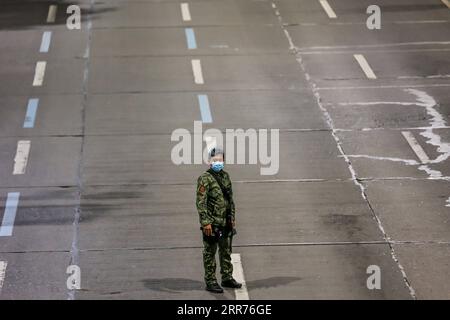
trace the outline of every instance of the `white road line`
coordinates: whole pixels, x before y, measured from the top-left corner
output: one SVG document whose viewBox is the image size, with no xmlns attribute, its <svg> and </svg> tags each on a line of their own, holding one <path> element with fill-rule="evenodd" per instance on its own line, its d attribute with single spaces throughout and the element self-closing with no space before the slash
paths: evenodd
<svg viewBox="0 0 450 320">
<path fill-rule="evenodd" d="M 327 13 L 328 17 L 333 19 L 337 18 L 337 16 L 336 14 L 329 4 L 327 0 L 320 0 L 320 3 L 325 11 Z"/>
<path fill-rule="evenodd" d="M 183 21 L 191 21 L 191 16 L 189 8 L 189 4 L 187 3 L 181 3 L 181 9 Z"/>
<path fill-rule="evenodd" d="M 191 60 L 194 77 L 194 80 L 195 84 L 204 84 L 204 80 L 203 77 L 201 64 L 200 60 L 196 59 L 192 59 L 194 60 Z"/>
<path fill-rule="evenodd" d="M 236 300 L 249 300 L 249 296 L 246 285 L 240 254 L 231 254 L 231 256 L 233 267 L 233 278 L 238 282 L 242 284 L 242 287 L 239 289 L 235 289 L 235 292 Z"/>
<path fill-rule="evenodd" d="M 22 140 L 18 141 L 16 154 L 14 160 L 14 164 L 13 175 L 17 175 L 24 174 L 26 170 L 27 163 L 28 161 L 31 144 L 31 141 L 27 140 Z"/>
<path fill-rule="evenodd" d="M 57 5 L 50 5 L 49 8 L 47 19 L 47 23 L 54 23 L 56 19 Z"/>
<path fill-rule="evenodd" d="M 443 3 L 449 8 L 450 8 L 450 1 L 448 0 L 442 0 Z"/>
<path fill-rule="evenodd" d="M 450 84 L 420 84 L 418 85 L 414 84 L 411 84 L 407 85 L 387 85 L 365 86 L 347 86 L 325 87 L 317 87 L 316 90 L 351 90 L 372 89 L 383 89 L 404 88 L 422 88 L 443 87 L 450 87 Z"/>
<path fill-rule="evenodd" d="M 378 50 L 375 52 L 380 53 L 408 53 L 429 52 L 446 52 L 450 51 L 450 48 L 434 49 L 429 48 L 431 49 L 407 49 L 403 50 L 397 49 Z M 343 54 L 347 54 L 350 52 L 346 51 L 302 51 L 301 54 L 304 55 L 327 55 L 336 54 L 334 55 Z M 369 49 L 364 51 L 369 52 Z M 424 78 L 424 76 L 422 77 L 416 77 L 419 78 Z"/>
<path fill-rule="evenodd" d="M 308 50 L 328 50 L 345 49 L 376 48 L 392 47 L 415 46 L 433 45 L 438 46 L 448 46 L 450 43 L 450 41 L 423 41 L 417 42 L 404 42 L 390 43 L 368 44 L 347 45 L 329 46 L 319 46 L 303 47 L 299 47 L 298 50 L 302 52 Z"/>
<path fill-rule="evenodd" d="M 443 79 L 450 78 L 450 75 L 448 74 L 437 74 L 439 75 L 435 75 L 419 76 L 398 76 L 397 79 Z"/>
<path fill-rule="evenodd" d="M 428 163 L 430 160 L 423 149 L 410 131 L 401 131 L 402 134 L 417 156 L 422 163 Z"/>
<path fill-rule="evenodd" d="M 3 218 L 1 227 L 0 228 L 0 236 L 11 236 L 13 231 L 14 223 L 17 211 L 20 196 L 20 192 L 9 192 L 8 195 L 7 199 Z"/>
<path fill-rule="evenodd" d="M 365 55 L 358 54 L 354 54 L 354 58 L 355 58 L 366 75 L 367 78 L 371 79 L 375 79 L 377 78 L 367 61 L 364 56 Z"/>
<path fill-rule="evenodd" d="M 446 207 L 450 207 L 450 197 L 449 197 L 446 202 L 446 204 L 447 202 Z"/>
<path fill-rule="evenodd" d="M 46 67 L 46 62 L 44 61 L 38 61 L 36 64 L 34 80 L 33 81 L 33 86 L 42 86 L 44 79 Z"/>
<path fill-rule="evenodd" d="M 0 293 L 3 286 L 4 281 L 6 273 L 7 262 L 5 261 L 0 261 Z"/>
</svg>

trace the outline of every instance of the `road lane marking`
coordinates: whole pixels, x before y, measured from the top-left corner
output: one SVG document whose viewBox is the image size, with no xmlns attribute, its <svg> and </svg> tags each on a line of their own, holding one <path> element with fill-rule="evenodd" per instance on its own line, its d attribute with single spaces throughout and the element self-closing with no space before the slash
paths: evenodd
<svg viewBox="0 0 450 320">
<path fill-rule="evenodd" d="M 187 3 L 181 3 L 181 9 L 183 21 L 191 21 L 191 16 L 189 8 L 189 4 Z"/>
<path fill-rule="evenodd" d="M 46 68 L 46 62 L 44 61 L 40 61 L 36 63 L 35 74 L 33 82 L 33 86 L 42 86 L 44 79 L 45 72 Z"/>
<path fill-rule="evenodd" d="M 450 207 L 450 197 L 449 197 L 446 202 L 446 204 L 447 202 L 446 207 Z"/>
<path fill-rule="evenodd" d="M 26 170 L 27 163 L 28 161 L 31 144 L 31 141 L 27 140 L 20 140 L 19 142 L 18 140 L 16 155 L 14 159 L 14 164 L 13 175 L 17 175 L 24 174 Z"/>
<path fill-rule="evenodd" d="M 327 0 L 320 0 L 320 3 L 325 11 L 327 13 L 328 17 L 333 19 L 337 18 L 337 16 L 336 14 L 329 4 Z"/>
<path fill-rule="evenodd" d="M 240 254 L 231 254 L 231 258 L 233 267 L 233 278 L 238 282 L 242 284 L 242 287 L 239 289 L 235 289 L 235 294 L 236 300 L 249 300 L 249 296 L 245 280 L 244 275 Z"/>
<path fill-rule="evenodd" d="M 383 105 L 394 105 L 409 106 L 413 106 L 417 105 L 417 102 L 407 102 L 389 101 L 375 101 L 371 102 L 341 102 L 337 103 L 338 105 L 347 106 L 364 106 Z M 332 103 L 328 103 L 325 105 L 333 105 Z"/>
<path fill-rule="evenodd" d="M 450 75 L 448 74 L 440 74 L 436 75 L 418 76 L 398 76 L 397 79 L 445 79 L 450 78 Z"/>
<path fill-rule="evenodd" d="M 445 49 L 406 49 L 404 50 L 396 49 L 378 50 L 375 52 L 380 53 L 409 53 L 430 52 L 439 52 L 441 53 L 450 51 L 450 47 Z M 333 54 L 338 55 L 348 54 L 350 52 L 346 51 L 304 51 L 300 53 L 303 55 L 329 55 Z M 414 78 L 426 78 L 426 76 L 417 76 Z M 413 76 L 409 77 L 407 78 L 412 78 Z M 369 52 L 368 49 L 367 52 Z"/>
<path fill-rule="evenodd" d="M 421 164 L 418 161 L 409 159 L 404 159 L 392 157 L 373 156 L 369 155 L 359 154 L 348 154 L 347 157 L 352 158 L 364 158 L 368 159 L 384 161 L 399 162 L 403 163 L 406 165 L 417 165 Z M 345 156 L 339 155 L 338 156 L 338 157 L 342 158 Z"/>
<path fill-rule="evenodd" d="M 50 44 L 51 42 L 52 32 L 50 31 L 45 31 L 43 34 L 41 43 L 40 50 L 41 53 L 45 53 L 49 51 Z"/>
<path fill-rule="evenodd" d="M 421 162 L 422 163 L 428 163 L 430 160 L 423 149 L 410 131 L 401 131 L 402 134 L 410 146 L 417 156 Z"/>
<path fill-rule="evenodd" d="M 25 119 L 23 126 L 23 128 L 32 128 L 34 127 L 36 115 L 39 103 L 39 99 L 35 98 L 31 99 L 29 99 Z"/>
<path fill-rule="evenodd" d="M 203 77 L 201 64 L 200 60 L 196 59 L 192 59 L 194 60 L 191 60 L 194 77 L 194 80 L 195 84 L 204 84 L 204 80 Z"/>
<path fill-rule="evenodd" d="M 1 292 L 3 285 L 6 273 L 7 262 L 5 261 L 0 261 L 0 292 Z"/>
<path fill-rule="evenodd" d="M 442 1 L 450 10 L 450 1 L 448 0 L 442 0 Z"/>
<path fill-rule="evenodd" d="M 367 61 L 364 56 L 365 55 L 358 54 L 354 54 L 354 57 L 357 61 L 364 72 L 367 78 L 371 79 L 375 79 L 377 78 Z"/>
<path fill-rule="evenodd" d="M 317 104 L 334 139 L 339 152 L 344 158 L 351 175 L 352 180 L 356 186 L 360 189 L 360 193 L 363 200 L 368 203 L 369 201 L 366 192 L 366 186 L 359 180 L 354 167 L 345 152 L 343 148 L 341 139 L 337 133 L 333 120 L 327 108 L 322 103 L 323 98 L 318 90 L 316 86 L 317 85 L 308 74 L 306 68 L 305 63 L 300 56 L 296 59 L 305 75 L 305 77 L 311 88 Z M 390 253 L 393 260 L 402 274 L 404 282 L 408 288 L 412 298 L 416 300 L 416 295 L 414 289 L 410 283 L 403 267 L 397 258 L 393 245 L 389 244 Z M 371 212 L 385 240 L 389 242 L 390 238 L 385 231 L 381 221 L 376 212 L 373 209 Z M 294 43 L 285 24 L 283 23 L 283 19 L 280 18 L 280 24 L 285 33 L 290 45 L 290 49 L 296 48 Z"/>
<path fill-rule="evenodd" d="M 49 8 L 47 19 L 47 23 L 54 23 L 56 19 L 57 5 L 50 5 Z"/>
<path fill-rule="evenodd" d="M 202 122 L 205 123 L 212 123 L 212 118 L 210 109 L 209 100 L 207 95 L 198 95 L 198 100 L 201 114 Z"/>
<path fill-rule="evenodd" d="M 19 203 L 20 193 L 18 192 L 9 192 L 11 193 L 8 193 L 4 214 L 2 224 L 0 228 L 0 236 L 11 236 L 13 231 L 14 223 L 17 211 L 18 203 Z"/>
<path fill-rule="evenodd" d="M 361 157 L 371 159 L 390 161 L 402 162 L 408 165 L 420 165 L 416 168 L 421 171 L 425 171 L 429 179 L 450 181 L 450 176 L 444 176 L 440 170 L 430 168 L 429 165 L 441 163 L 450 158 L 450 143 L 444 142 L 442 137 L 433 129 L 441 128 L 446 126 L 445 116 L 440 113 L 437 109 L 439 103 L 430 95 L 427 92 L 411 88 L 403 89 L 403 91 L 415 96 L 415 102 L 399 102 L 385 101 L 361 102 L 339 103 L 339 105 L 381 105 L 385 104 L 409 106 L 414 105 L 420 107 L 425 108 L 427 113 L 430 117 L 429 121 L 430 125 L 426 127 L 404 128 L 397 128 L 402 134 L 415 153 L 419 161 L 415 160 L 386 157 L 377 157 L 366 155 L 347 155 L 347 157 Z M 426 153 L 415 139 L 413 134 L 411 134 L 412 130 L 421 130 L 420 135 L 426 138 L 425 143 L 432 146 L 436 147 L 439 154 L 436 158 L 430 160 Z M 362 128 L 361 131 L 373 130 L 375 129 Z"/>
<path fill-rule="evenodd" d="M 377 48 L 392 47 L 415 46 L 433 45 L 440 46 L 448 46 L 450 43 L 450 41 L 418 41 L 414 42 L 404 42 L 390 43 L 368 44 L 347 45 L 329 46 L 320 46 L 302 47 L 298 47 L 298 50 L 302 52 L 308 50 L 327 50 L 344 49 Z"/>
<path fill-rule="evenodd" d="M 197 49 L 197 45 L 194 30 L 191 28 L 186 28 L 185 31 L 187 41 L 188 49 Z"/>
<path fill-rule="evenodd" d="M 407 85 L 386 85 L 364 86 L 346 86 L 324 87 L 317 87 L 316 90 L 350 90 L 371 89 L 383 89 L 404 88 L 422 88 L 443 87 L 450 87 L 450 84 L 420 84 L 418 85 L 414 84 L 411 84 Z"/>
</svg>

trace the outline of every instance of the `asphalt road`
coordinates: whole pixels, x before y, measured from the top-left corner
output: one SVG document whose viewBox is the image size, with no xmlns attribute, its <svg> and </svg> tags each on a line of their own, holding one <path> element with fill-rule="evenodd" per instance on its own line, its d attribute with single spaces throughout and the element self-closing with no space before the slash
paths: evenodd
<svg viewBox="0 0 450 320">
<path fill-rule="evenodd" d="M 171 157 L 173 130 L 183 128 L 192 133 L 195 121 L 203 121 L 203 129 L 279 129 L 279 171 L 273 175 L 260 175 L 260 164 L 226 164 L 234 183 L 238 233 L 233 253 L 240 255 L 249 299 L 450 299 L 450 3 L 446 0 L 158 0 L 100 1 L 1 0 L 0 21 L 0 255 L 0 299 L 235 299 L 240 294 L 228 289 L 223 296 L 203 291 L 202 246 L 195 204 L 195 184 L 206 164 L 173 164 Z M 81 7 L 81 30 L 68 30 L 66 9 L 72 4 Z M 381 30 L 369 30 L 366 25 L 368 6 L 377 4 L 381 9 Z M 67 288 L 69 265 L 80 266 L 82 289 Z M 382 287 L 368 289 L 368 266 L 379 266 Z M 199 95 L 207 96 L 208 105 L 199 105 Z"/>
</svg>

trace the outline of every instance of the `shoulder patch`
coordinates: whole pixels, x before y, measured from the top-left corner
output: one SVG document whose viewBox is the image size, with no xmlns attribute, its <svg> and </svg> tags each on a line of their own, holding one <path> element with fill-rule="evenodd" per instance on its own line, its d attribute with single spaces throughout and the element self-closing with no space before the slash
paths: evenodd
<svg viewBox="0 0 450 320">
<path fill-rule="evenodd" d="M 199 188 L 199 192 L 204 193 L 205 192 L 205 188 L 204 185 L 201 185 Z"/>
</svg>

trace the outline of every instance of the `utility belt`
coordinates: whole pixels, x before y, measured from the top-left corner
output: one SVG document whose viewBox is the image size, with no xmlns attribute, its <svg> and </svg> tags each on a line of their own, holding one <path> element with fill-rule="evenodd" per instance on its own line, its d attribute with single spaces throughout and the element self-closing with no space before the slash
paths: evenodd
<svg viewBox="0 0 450 320">
<path fill-rule="evenodd" d="M 212 224 L 212 232 L 211 236 L 207 236 L 203 231 L 203 227 L 200 227 L 200 230 L 202 230 L 203 240 L 211 243 L 216 242 L 218 242 L 220 239 L 228 237 L 232 237 L 237 233 L 235 228 L 233 228 L 232 223 L 232 218 L 233 217 L 229 216 L 227 218 L 227 222 L 225 226 L 219 226 Z"/>
<path fill-rule="evenodd" d="M 203 240 L 207 242 L 213 243 L 214 242 L 218 242 L 219 240 L 228 236 L 228 232 L 225 229 L 227 228 L 224 226 L 220 226 L 212 225 L 212 232 L 210 236 L 207 236 L 202 229 Z"/>
</svg>

